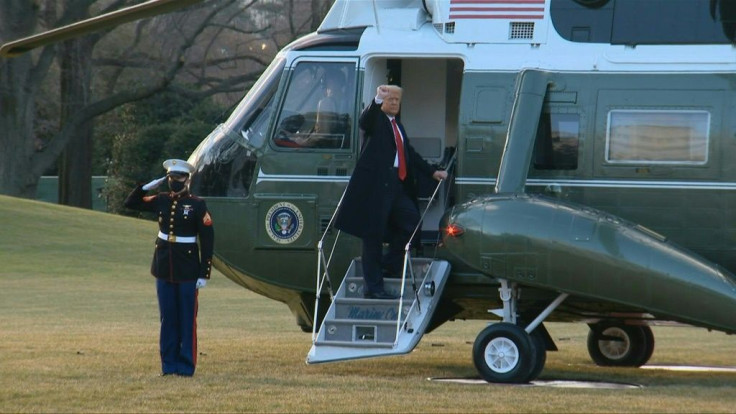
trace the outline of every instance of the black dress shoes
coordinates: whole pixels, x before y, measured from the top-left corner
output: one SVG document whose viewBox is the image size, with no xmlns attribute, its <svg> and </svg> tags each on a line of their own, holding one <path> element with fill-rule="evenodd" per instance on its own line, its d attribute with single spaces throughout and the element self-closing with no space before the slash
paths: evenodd
<svg viewBox="0 0 736 414">
<path fill-rule="evenodd" d="M 383 271 L 382 275 L 384 279 L 399 279 L 401 278 L 401 274 L 399 273 L 392 273 L 387 271 Z"/>
<path fill-rule="evenodd" d="M 368 293 L 364 293 L 364 298 L 371 299 L 398 299 L 398 296 L 392 294 L 385 291 L 378 291 L 380 292 Z"/>
</svg>

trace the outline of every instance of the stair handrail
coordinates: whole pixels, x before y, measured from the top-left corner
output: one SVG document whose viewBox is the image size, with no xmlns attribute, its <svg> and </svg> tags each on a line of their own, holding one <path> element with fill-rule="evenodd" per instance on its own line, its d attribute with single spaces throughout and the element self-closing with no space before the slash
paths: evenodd
<svg viewBox="0 0 736 414">
<path fill-rule="evenodd" d="M 317 324 L 320 298 L 322 290 L 326 282 L 331 303 L 334 302 L 335 298 L 329 273 L 329 267 L 337 245 L 341 231 L 338 230 L 328 258 L 326 258 L 324 252 L 324 245 L 327 234 L 332 227 L 341 206 L 347 190 L 346 186 L 320 239 L 317 245 L 318 249 L 315 302 L 313 315 L 312 338 L 312 343 L 316 342 L 318 334 L 318 328 Z M 416 306 L 421 313 L 421 303 L 416 285 L 416 280 L 411 262 L 410 246 L 428 211 L 437 195 L 440 187 L 445 180 L 440 178 L 421 216 L 419 221 L 415 227 L 409 240 L 405 246 L 405 251 L 401 282 L 398 313 L 397 318 L 395 347 L 397 344 L 402 323 L 403 300 L 405 292 L 405 287 L 407 270 L 409 270 L 412 282 L 412 286 L 415 296 L 410 307 L 410 312 Z M 455 151 L 444 170 L 449 171 L 456 158 L 456 151 Z"/>
<path fill-rule="evenodd" d="M 325 258 L 324 251 L 324 245 L 326 237 L 335 220 L 337 213 L 341 206 L 347 190 L 346 186 L 330 219 L 317 245 L 318 249 L 317 265 L 315 302 L 313 315 L 312 338 L 313 343 L 317 340 L 318 328 L 317 324 L 320 298 L 323 287 L 326 282 L 331 304 L 335 299 L 335 297 L 329 273 L 329 267 L 337 245 L 341 232 L 340 230 L 337 231 L 334 242 L 330 251 L 329 257 Z M 324 272 L 321 270 L 324 265 Z"/>
<path fill-rule="evenodd" d="M 397 320 L 394 347 L 397 346 L 402 325 L 402 319 L 403 303 L 405 288 L 407 269 L 411 275 L 412 286 L 414 293 L 414 299 L 407 314 L 407 319 L 415 304 L 419 312 L 421 312 L 421 303 L 416 285 L 416 281 L 413 268 L 411 265 L 411 255 L 410 251 L 411 245 L 411 241 L 413 240 L 422 224 L 425 217 L 445 179 L 440 179 L 437 184 L 412 234 L 405 246 L 405 250 L 401 282 Z M 456 153 L 455 151 L 444 170 L 449 171 L 456 158 Z"/>
</svg>

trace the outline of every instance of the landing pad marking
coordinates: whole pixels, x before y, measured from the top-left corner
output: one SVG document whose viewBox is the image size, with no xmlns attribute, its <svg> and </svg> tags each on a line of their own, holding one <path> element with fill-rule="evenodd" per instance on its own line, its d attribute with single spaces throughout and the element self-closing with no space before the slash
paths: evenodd
<svg viewBox="0 0 736 414">
<path fill-rule="evenodd" d="M 656 369 L 677 371 L 698 372 L 719 372 L 736 373 L 736 367 L 723 367 L 703 366 L 671 365 L 646 365 L 639 368 L 646 369 Z"/>
<path fill-rule="evenodd" d="M 635 384 L 588 381 L 558 380 L 536 380 L 526 384 L 513 384 L 489 383 L 484 380 L 476 378 L 427 378 L 431 381 L 449 383 L 475 385 L 506 385 L 531 387 L 574 388 L 601 389 L 630 389 L 643 388 L 643 386 Z M 643 369 L 656 369 L 676 371 L 695 372 L 715 372 L 736 373 L 736 367 L 691 366 L 687 365 L 647 365 L 639 367 Z"/>
<path fill-rule="evenodd" d="M 590 381 L 556 380 L 536 380 L 526 384 L 511 384 L 489 383 L 481 379 L 465 378 L 427 378 L 431 381 L 450 383 L 476 385 L 495 385 L 516 386 L 533 387 L 572 388 L 599 389 L 631 389 L 644 388 L 640 385 L 634 384 Z"/>
</svg>

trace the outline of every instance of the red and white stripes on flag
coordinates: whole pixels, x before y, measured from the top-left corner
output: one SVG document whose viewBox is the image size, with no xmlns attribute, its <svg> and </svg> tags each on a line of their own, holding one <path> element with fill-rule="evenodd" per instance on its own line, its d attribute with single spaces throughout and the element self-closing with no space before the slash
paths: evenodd
<svg viewBox="0 0 736 414">
<path fill-rule="evenodd" d="M 527 20 L 536 20 L 544 18 L 545 0 L 450 0 L 450 13 L 449 18 L 454 20 L 459 19 L 504 19 Z"/>
</svg>

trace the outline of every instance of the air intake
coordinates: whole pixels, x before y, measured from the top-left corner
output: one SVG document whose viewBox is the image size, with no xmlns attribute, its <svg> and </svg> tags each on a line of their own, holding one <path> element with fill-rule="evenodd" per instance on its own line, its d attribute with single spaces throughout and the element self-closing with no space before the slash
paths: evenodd
<svg viewBox="0 0 736 414">
<path fill-rule="evenodd" d="M 534 22 L 510 22 L 510 28 L 509 39 L 534 39 Z"/>
</svg>

